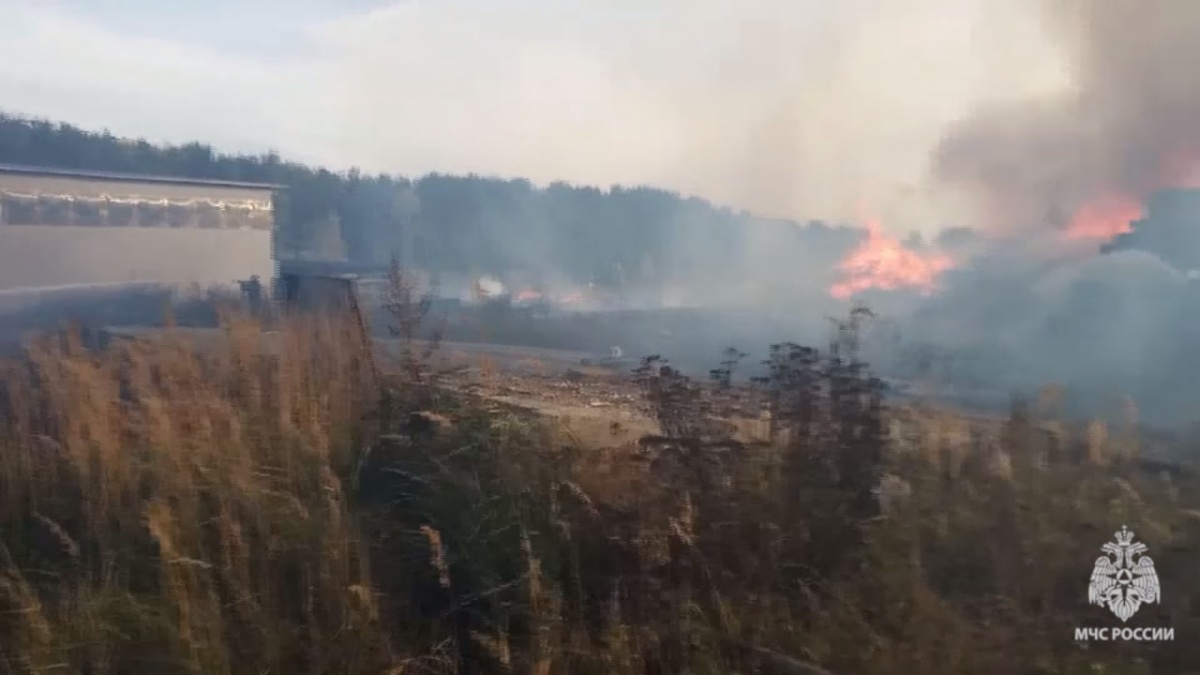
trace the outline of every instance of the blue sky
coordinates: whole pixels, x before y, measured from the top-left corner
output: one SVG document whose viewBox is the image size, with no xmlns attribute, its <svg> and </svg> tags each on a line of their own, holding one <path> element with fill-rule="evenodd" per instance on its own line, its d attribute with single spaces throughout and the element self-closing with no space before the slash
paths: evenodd
<svg viewBox="0 0 1200 675">
<path fill-rule="evenodd" d="M 1033 0 L 838 0 L 310 0 L 0 0 L 0 101 L 6 109 L 163 141 L 203 140 L 229 151 L 276 149 L 291 157 L 328 166 L 414 174 L 434 171 L 527 176 L 538 183 L 558 179 L 597 184 L 652 183 L 772 215 L 845 218 L 864 205 L 906 230 L 959 207 L 922 183 L 929 151 L 945 127 L 984 100 L 1030 96 L 1064 86 L 1064 74 L 1022 7 Z"/>
</svg>

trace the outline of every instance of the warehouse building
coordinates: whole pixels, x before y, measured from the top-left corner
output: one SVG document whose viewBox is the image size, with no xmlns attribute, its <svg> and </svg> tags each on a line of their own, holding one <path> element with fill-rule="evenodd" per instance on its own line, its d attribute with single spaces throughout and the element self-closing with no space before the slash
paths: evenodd
<svg viewBox="0 0 1200 675">
<path fill-rule="evenodd" d="M 0 292 L 145 283 L 232 285 L 256 275 L 266 281 L 274 276 L 273 247 L 277 195 L 281 187 L 276 185 L 50 169 L 0 164 Z"/>
</svg>

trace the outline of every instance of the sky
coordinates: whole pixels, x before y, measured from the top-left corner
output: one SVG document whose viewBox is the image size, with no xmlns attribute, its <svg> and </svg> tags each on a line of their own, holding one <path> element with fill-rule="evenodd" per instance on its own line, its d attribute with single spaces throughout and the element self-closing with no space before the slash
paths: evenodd
<svg viewBox="0 0 1200 675">
<path fill-rule="evenodd" d="M 0 99 L 7 110 L 158 141 L 205 141 L 226 152 L 276 150 L 290 158 L 326 166 L 403 174 L 468 173 L 591 184 L 652 184 L 769 216 L 831 220 L 881 216 L 888 227 L 930 232 L 972 217 L 956 196 L 928 182 L 930 152 L 949 125 L 985 103 L 1028 97 L 1068 86 L 1059 57 L 1022 0 L 505 0 L 0 0 Z"/>
</svg>

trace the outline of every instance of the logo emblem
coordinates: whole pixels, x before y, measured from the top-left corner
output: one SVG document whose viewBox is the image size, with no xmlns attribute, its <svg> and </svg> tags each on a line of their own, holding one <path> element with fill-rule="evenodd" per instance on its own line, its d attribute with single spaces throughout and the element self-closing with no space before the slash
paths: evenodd
<svg viewBox="0 0 1200 675">
<path fill-rule="evenodd" d="M 1088 589 L 1088 603 L 1105 606 L 1124 623 L 1136 613 L 1143 603 L 1157 603 L 1161 598 L 1159 581 L 1152 559 L 1142 553 L 1148 550 L 1145 544 L 1134 541 L 1134 534 L 1123 525 L 1121 531 L 1115 533 L 1115 542 L 1105 543 L 1100 549 L 1106 554 L 1096 560 Z"/>
</svg>

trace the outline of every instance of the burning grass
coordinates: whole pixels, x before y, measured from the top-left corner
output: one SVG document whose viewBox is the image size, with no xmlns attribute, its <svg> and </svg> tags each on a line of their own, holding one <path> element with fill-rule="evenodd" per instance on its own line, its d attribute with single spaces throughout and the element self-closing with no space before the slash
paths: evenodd
<svg viewBox="0 0 1200 675">
<path fill-rule="evenodd" d="M 730 391 L 689 380 L 653 358 L 637 374 L 655 432 L 588 449 L 539 417 L 451 389 L 413 358 L 377 374 L 354 323 L 332 317 L 284 316 L 268 350 L 254 321 L 227 315 L 224 340 L 201 350 L 180 335 L 115 343 L 91 352 L 70 335 L 42 339 L 23 360 L 5 364 L 0 415 L 0 673 L 374 673 L 820 673 L 814 662 L 837 673 L 1178 673 L 1197 665 L 1194 563 L 1200 532 L 1197 480 L 1185 471 L 1162 477 L 1136 462 L 1137 442 L 1119 429 L 1054 427 L 1031 407 L 988 429 L 934 414 L 887 415 L 877 383 L 856 358 L 851 324 L 826 351 L 782 344 L 773 350 L 768 376 L 740 393 L 771 411 L 761 440 L 738 441 L 721 421 Z M 1149 544 L 1163 582 L 1163 603 L 1142 608 L 1135 621 L 1176 628 L 1175 644 L 1076 646 L 1073 627 L 1112 624 L 1104 610 L 1086 605 L 1086 584 L 1099 548 L 1124 523 Z"/>
</svg>

